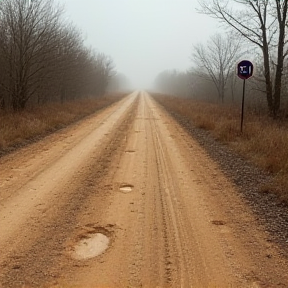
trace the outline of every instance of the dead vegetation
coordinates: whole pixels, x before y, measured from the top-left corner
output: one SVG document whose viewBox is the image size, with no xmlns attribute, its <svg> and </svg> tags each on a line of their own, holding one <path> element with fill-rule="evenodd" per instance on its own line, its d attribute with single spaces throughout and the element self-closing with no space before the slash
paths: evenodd
<svg viewBox="0 0 288 288">
<path fill-rule="evenodd" d="M 50 103 L 41 107 L 27 108 L 26 110 L 14 113 L 0 110 L 0 155 L 5 153 L 38 138 L 46 135 L 79 120 L 84 117 L 93 113 L 123 98 L 125 94 L 120 94 L 116 95 L 108 95 L 94 99 L 86 99 L 62 103 Z"/>
<path fill-rule="evenodd" d="M 263 187 L 263 192 L 270 192 L 277 193 L 283 200 L 288 201 L 288 123 L 278 120 L 274 120 L 267 116 L 256 114 L 251 111 L 245 111 L 244 126 L 244 131 L 240 134 L 240 126 L 241 108 L 236 106 L 212 104 L 210 103 L 197 101 L 185 98 L 181 98 L 161 95 L 154 95 L 156 100 L 162 104 L 167 110 L 180 116 L 187 121 L 199 128 L 211 131 L 212 135 L 219 141 L 226 143 L 242 156 L 250 160 L 259 167 L 272 174 L 275 180 L 269 187 Z"/>
</svg>

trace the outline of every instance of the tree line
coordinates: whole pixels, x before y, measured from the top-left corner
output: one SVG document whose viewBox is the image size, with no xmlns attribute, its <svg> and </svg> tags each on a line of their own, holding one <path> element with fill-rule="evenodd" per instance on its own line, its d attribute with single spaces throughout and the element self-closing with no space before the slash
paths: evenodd
<svg viewBox="0 0 288 288">
<path fill-rule="evenodd" d="M 30 105 L 42 105 L 46 103 L 55 101 L 62 102 L 87 97 L 96 97 L 104 93 L 114 72 L 114 64 L 110 57 L 102 53 L 98 53 L 86 47 L 81 33 L 75 26 L 64 19 L 64 9 L 51 0 L 0 0 L 0 109 L 19 111 Z"/>
<path fill-rule="evenodd" d="M 219 101 L 223 102 L 229 98 L 233 100 L 236 94 L 239 94 L 240 87 L 239 82 L 235 76 L 237 62 L 246 58 L 254 63 L 256 67 L 255 77 L 248 81 L 251 94 L 261 99 L 265 98 L 266 106 L 269 113 L 275 117 L 284 109 L 288 107 L 287 103 L 288 93 L 288 83 L 287 79 L 288 67 L 286 58 L 288 54 L 287 19 L 288 0 L 204 0 L 199 2 L 200 8 L 198 12 L 208 15 L 218 20 L 226 30 L 225 33 L 213 35 L 205 44 L 201 43 L 194 45 L 191 55 L 191 59 L 193 66 L 190 71 L 179 73 L 173 78 L 174 71 L 167 71 L 160 74 L 156 80 L 156 87 L 163 90 L 167 89 L 168 78 L 172 78 L 176 81 L 177 77 L 184 81 L 187 89 L 192 97 L 195 92 L 195 87 L 201 85 L 208 94 L 212 92 L 211 85 L 207 90 L 207 81 L 210 82 Z M 177 93 L 183 95 L 183 89 Z"/>
</svg>

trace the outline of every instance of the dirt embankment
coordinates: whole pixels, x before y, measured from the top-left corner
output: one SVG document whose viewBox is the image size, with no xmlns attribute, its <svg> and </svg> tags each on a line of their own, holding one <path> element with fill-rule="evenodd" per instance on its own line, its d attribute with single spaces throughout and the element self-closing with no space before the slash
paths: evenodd
<svg viewBox="0 0 288 288">
<path fill-rule="evenodd" d="M 271 240 L 271 235 L 261 228 L 253 212 L 236 192 L 238 188 L 231 183 L 198 143 L 145 92 L 135 92 L 97 115 L 0 159 L 0 228 L 0 287 L 183 287 L 288 287 L 287 262 L 280 249 Z"/>
</svg>

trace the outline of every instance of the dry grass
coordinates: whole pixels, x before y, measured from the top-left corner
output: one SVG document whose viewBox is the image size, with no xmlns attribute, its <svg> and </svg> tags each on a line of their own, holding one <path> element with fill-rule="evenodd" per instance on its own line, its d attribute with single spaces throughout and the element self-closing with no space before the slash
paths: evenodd
<svg viewBox="0 0 288 288">
<path fill-rule="evenodd" d="M 255 115 L 250 111 L 245 111 L 244 126 L 242 135 L 240 132 L 241 107 L 220 105 L 167 96 L 157 95 L 156 98 L 161 104 L 169 110 L 180 115 L 186 119 L 193 122 L 195 126 L 211 131 L 215 138 L 230 145 L 236 151 L 253 162 L 259 167 L 271 173 L 275 176 L 275 182 L 272 187 L 265 187 L 265 189 L 279 194 L 283 200 L 288 201 L 288 123 L 273 120 L 267 116 Z"/>
<path fill-rule="evenodd" d="M 103 97 L 92 100 L 88 99 L 68 102 L 63 104 L 57 103 L 47 105 L 35 108 L 31 108 L 18 113 L 11 113 L 0 111 L 0 155 L 18 146 L 22 146 L 26 143 L 39 137 L 42 137 L 51 132 L 55 131 L 81 119 L 86 116 L 96 112 L 96 111 L 109 105 L 119 100 L 125 96 L 123 94 L 119 95 L 107 95 Z"/>
</svg>

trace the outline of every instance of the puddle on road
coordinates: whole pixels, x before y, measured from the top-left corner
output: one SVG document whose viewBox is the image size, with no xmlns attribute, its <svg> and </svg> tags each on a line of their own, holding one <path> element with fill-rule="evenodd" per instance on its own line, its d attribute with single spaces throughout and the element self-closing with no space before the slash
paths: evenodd
<svg viewBox="0 0 288 288">
<path fill-rule="evenodd" d="M 87 238 L 83 239 L 76 245 L 72 257 L 78 260 L 82 260 L 92 258 L 101 255 L 102 253 L 106 251 L 109 246 L 109 242 L 110 242 L 109 238 L 105 235 L 101 233 L 93 233 L 95 234 L 91 234 L 87 235 Z"/>
<path fill-rule="evenodd" d="M 120 189 L 121 192 L 126 193 L 132 192 L 132 191 L 134 187 L 133 185 L 127 184 L 122 184 L 119 189 Z"/>
</svg>

